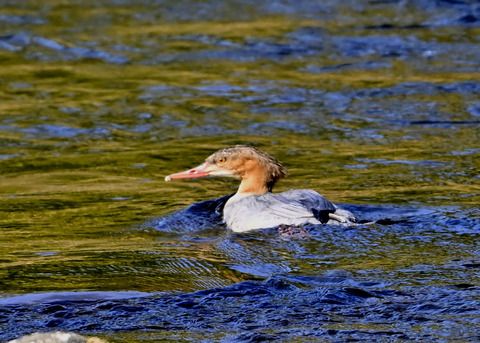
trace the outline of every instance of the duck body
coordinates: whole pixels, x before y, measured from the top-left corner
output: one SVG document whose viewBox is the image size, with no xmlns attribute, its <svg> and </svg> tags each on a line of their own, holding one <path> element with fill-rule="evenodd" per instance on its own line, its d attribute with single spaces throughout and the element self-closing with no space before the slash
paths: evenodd
<svg viewBox="0 0 480 343">
<path fill-rule="evenodd" d="M 241 182 L 238 191 L 227 200 L 223 208 L 223 218 L 228 228 L 236 232 L 241 232 L 259 229 L 276 227 L 281 225 L 300 226 L 307 224 L 352 224 L 356 222 L 355 216 L 348 211 L 341 209 L 313 190 L 295 189 L 279 193 L 271 193 L 272 189 L 276 181 L 287 173 L 285 168 L 275 159 L 269 155 L 255 148 L 248 146 L 238 146 L 230 148 L 223 149 L 207 158 L 205 162 L 196 168 L 167 176 L 166 180 L 212 176 L 229 176 L 239 178 Z"/>
<path fill-rule="evenodd" d="M 326 224 L 329 220 L 329 213 L 335 213 L 336 207 L 324 197 L 313 190 L 296 189 L 280 193 L 273 193 L 269 192 L 264 194 L 244 195 L 238 193 L 228 200 L 223 210 L 223 217 L 228 227 L 237 232 L 247 231 L 262 228 L 268 228 L 283 225 L 301 226 L 307 224 Z"/>
</svg>

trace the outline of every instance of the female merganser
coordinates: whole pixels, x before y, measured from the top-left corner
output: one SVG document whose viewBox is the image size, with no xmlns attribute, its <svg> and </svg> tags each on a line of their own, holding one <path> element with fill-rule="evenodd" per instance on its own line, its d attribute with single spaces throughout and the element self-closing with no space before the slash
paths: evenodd
<svg viewBox="0 0 480 343">
<path fill-rule="evenodd" d="M 341 209 L 313 190 L 296 189 L 276 194 L 270 193 L 276 181 L 287 174 L 287 170 L 273 157 L 251 146 L 235 146 L 218 151 L 207 158 L 204 163 L 192 169 L 167 176 L 164 180 L 198 178 L 210 176 L 227 176 L 239 178 L 241 182 L 237 191 L 226 203 L 223 209 L 223 217 L 227 227 L 236 232 L 275 227 L 284 225 L 291 226 L 300 226 L 306 224 L 352 224 L 356 223 L 355 215 L 346 210 Z"/>
</svg>

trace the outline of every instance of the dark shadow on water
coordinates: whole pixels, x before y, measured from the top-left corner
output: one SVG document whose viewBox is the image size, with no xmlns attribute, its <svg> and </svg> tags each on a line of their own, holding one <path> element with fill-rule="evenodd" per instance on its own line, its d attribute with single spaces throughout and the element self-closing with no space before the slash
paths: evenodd
<svg viewBox="0 0 480 343">
<path fill-rule="evenodd" d="M 167 232 L 183 234 L 190 232 L 198 232 L 208 230 L 222 225 L 222 214 L 223 208 L 228 199 L 236 193 L 233 193 L 219 198 L 208 200 L 193 204 L 183 210 L 178 211 L 166 216 L 154 219 L 142 225 L 162 232 Z"/>
<path fill-rule="evenodd" d="M 86 334 L 96 334 L 104 332 L 147 332 L 156 331 L 167 336 L 169 332 L 181 333 L 185 338 L 191 335 L 218 342 L 231 341 L 235 342 L 264 340 L 271 341 L 308 337 L 314 339 L 377 341 L 405 340 L 438 341 L 454 336 L 467 341 L 478 340 L 477 319 L 480 314 L 480 288 L 473 285 L 406 287 L 399 289 L 384 288 L 375 283 L 360 283 L 341 271 L 336 273 L 328 273 L 309 280 L 279 275 L 260 282 L 246 281 L 229 286 L 176 295 L 155 295 L 120 299 L 90 299 L 80 300 L 76 297 L 25 305 L 21 303 L 0 304 L 0 319 L 3 323 L 5 333 L 0 335 L 3 341 L 37 330 L 44 331 L 54 327 L 58 329 Z"/>
</svg>

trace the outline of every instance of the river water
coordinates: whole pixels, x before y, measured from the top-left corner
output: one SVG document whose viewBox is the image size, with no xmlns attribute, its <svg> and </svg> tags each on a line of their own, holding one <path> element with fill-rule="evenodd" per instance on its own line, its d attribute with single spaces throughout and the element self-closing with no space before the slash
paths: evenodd
<svg viewBox="0 0 480 343">
<path fill-rule="evenodd" d="M 386 1 L 248 1 L 24 0 L 1 0 L 0 17 L 0 342 L 36 331 L 70 331 L 104 338 L 111 342 L 177 342 L 448 341 L 474 342 L 480 340 L 480 240 L 480 4 L 476 1 Z M 391 223 L 347 227 L 311 226 L 308 236 L 284 238 L 273 229 L 239 234 L 229 232 L 213 218 L 202 220 L 185 210 L 190 204 L 235 192 L 237 180 L 211 179 L 165 183 L 165 175 L 196 166 L 217 149 L 237 144 L 251 144 L 277 157 L 289 170 L 290 176 L 277 184 L 275 191 L 310 187 L 365 220 L 392 219 Z"/>
</svg>

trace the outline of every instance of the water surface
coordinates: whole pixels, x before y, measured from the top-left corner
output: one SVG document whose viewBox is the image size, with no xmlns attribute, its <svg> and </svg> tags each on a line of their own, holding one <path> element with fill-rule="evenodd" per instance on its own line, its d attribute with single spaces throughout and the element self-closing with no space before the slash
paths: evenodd
<svg viewBox="0 0 480 343">
<path fill-rule="evenodd" d="M 0 340 L 5 341 L 30 332 L 62 330 L 100 336 L 113 342 L 176 341 L 307 341 L 311 340 L 426 341 L 478 341 L 479 318 L 480 146 L 480 7 L 472 1 L 223 1 L 118 1 L 96 0 L 78 2 L 50 1 L 0 1 L 0 309 Z M 395 223 L 352 227 L 308 226 L 309 237 L 284 239 L 274 229 L 237 235 L 214 223 L 196 220 L 181 210 L 194 203 L 234 192 L 238 181 L 226 179 L 164 183 L 165 175 L 198 165 L 212 152 L 233 144 L 251 144 L 279 158 L 291 173 L 276 186 L 276 191 L 310 187 L 369 221 L 391 217 Z"/>
</svg>

